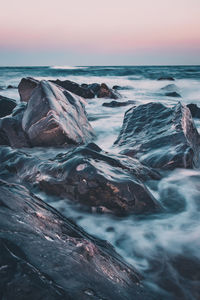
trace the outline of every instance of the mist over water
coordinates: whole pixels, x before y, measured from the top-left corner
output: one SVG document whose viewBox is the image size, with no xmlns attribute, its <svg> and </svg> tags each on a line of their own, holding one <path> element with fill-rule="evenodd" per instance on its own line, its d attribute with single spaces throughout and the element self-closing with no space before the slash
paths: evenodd
<svg viewBox="0 0 200 300">
<path fill-rule="evenodd" d="M 163 207 L 163 213 L 149 216 L 132 216 L 121 218 L 105 215 L 93 215 L 75 208 L 68 200 L 48 196 L 43 193 L 38 193 L 38 195 L 68 217 L 73 219 L 89 233 L 97 236 L 110 242 L 125 259 L 132 264 L 143 274 L 146 283 L 158 292 L 158 299 L 199 299 L 197 295 L 192 293 L 193 287 L 199 284 L 200 246 L 200 170 L 176 169 L 172 171 L 166 171 L 162 173 L 162 179 L 158 181 L 148 181 L 147 186 Z M 29 76 L 39 79 L 68 79 L 80 83 L 104 82 L 110 87 L 116 85 L 128 88 L 120 91 L 123 100 L 133 100 L 138 105 L 150 102 L 160 102 L 170 107 L 180 101 L 185 104 L 194 103 L 200 105 L 200 66 L 148 67 L 65 67 L 54 66 L 56 67 L 42 67 L 0 68 L 0 94 L 19 100 L 17 89 L 5 89 L 9 85 L 16 87 L 22 77 Z M 90 122 L 96 134 L 95 143 L 104 150 L 116 154 L 119 150 L 112 145 L 119 133 L 122 125 L 124 114 L 131 106 L 111 108 L 102 106 L 103 102 L 110 102 L 110 99 L 89 99 L 86 108 Z M 28 153 L 33 153 L 41 159 L 48 156 L 53 157 L 60 153 L 64 153 L 64 149 L 48 149 L 24 149 Z M 182 98 L 176 98 L 165 96 L 160 89 L 170 84 L 175 84 Z M 198 269 L 191 274 L 186 274 L 184 267 L 189 266 L 194 262 Z M 162 75 L 175 77 L 175 81 L 157 81 Z M 194 119 L 195 123 L 200 133 L 200 120 Z M 165 275 L 167 279 L 161 281 Z"/>
</svg>

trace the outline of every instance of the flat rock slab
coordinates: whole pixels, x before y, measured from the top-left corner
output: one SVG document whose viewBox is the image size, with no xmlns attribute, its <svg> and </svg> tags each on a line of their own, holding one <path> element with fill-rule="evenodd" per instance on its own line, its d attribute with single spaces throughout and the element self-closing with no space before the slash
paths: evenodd
<svg viewBox="0 0 200 300">
<path fill-rule="evenodd" d="M 54 84 L 47 81 L 41 81 L 34 90 L 31 97 L 28 102 L 27 108 L 24 113 L 22 121 L 22 127 L 29 138 L 32 146 L 59 146 L 65 144 L 82 144 L 91 140 L 94 136 L 92 128 L 88 121 L 83 104 L 79 97 L 61 88 Z"/>
<path fill-rule="evenodd" d="M 173 107 L 167 107 L 160 103 L 148 103 L 129 110 L 125 113 L 125 115 L 122 128 L 118 138 L 114 143 L 121 149 L 121 153 L 137 158 L 143 163 L 149 166 L 157 168 L 171 169 L 180 167 L 187 168 L 195 167 L 199 165 L 199 152 L 200 148 L 199 141 L 200 137 L 194 124 L 190 111 L 186 106 L 179 103 Z"/>
<path fill-rule="evenodd" d="M 55 210 L 36 197 L 21 185 L 11 184 L 1 180 L 0 185 L 0 291 L 1 299 L 12 300 L 10 299 L 21 300 L 29 299 L 32 300 L 44 300 L 48 299 L 55 300 L 59 299 L 76 300 L 100 299 L 119 300 L 128 300 L 133 299 L 138 300 L 153 299 L 150 292 L 141 285 L 141 278 L 137 271 L 125 263 L 121 258 L 108 243 L 94 238 L 86 233 L 80 228 L 70 221 L 62 216 Z"/>
</svg>

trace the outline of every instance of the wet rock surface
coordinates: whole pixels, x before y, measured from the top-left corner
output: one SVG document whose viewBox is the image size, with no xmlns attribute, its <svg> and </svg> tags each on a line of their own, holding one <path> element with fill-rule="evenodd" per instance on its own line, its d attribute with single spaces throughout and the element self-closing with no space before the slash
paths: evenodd
<svg viewBox="0 0 200 300">
<path fill-rule="evenodd" d="M 22 126 L 22 122 L 23 114 L 25 109 L 25 105 L 23 103 L 22 105 L 16 106 L 17 107 L 13 110 L 12 115 L 0 119 L 0 145 L 5 145 L 10 146 L 15 148 L 30 147 L 30 142 L 25 132 L 23 131 Z"/>
<path fill-rule="evenodd" d="M 136 270 L 124 263 L 121 258 L 108 243 L 94 238 L 86 233 L 72 222 L 62 216 L 55 210 L 46 204 L 23 187 L 15 184 L 11 184 L 1 180 L 0 183 L 0 253 L 0 295 L 2 299 L 10 300 L 13 299 L 18 300 L 27 299 L 70 299 L 86 299 L 137 299 L 135 300 L 154 299 L 152 293 L 141 285 L 141 277 Z"/>
<path fill-rule="evenodd" d="M 144 182 L 149 179 L 160 179 L 159 173 L 142 165 L 136 160 L 122 156 L 109 155 L 102 151 L 96 144 L 91 144 L 86 147 L 80 147 L 74 150 L 70 150 L 66 153 L 60 154 L 54 158 L 38 160 L 38 158 L 30 155 L 22 151 L 20 152 L 6 148 L 2 149 L 0 159 L 2 170 L 0 173 L 1 178 L 10 178 L 17 175 L 18 180 L 27 184 L 32 188 L 33 186 L 36 190 L 43 191 L 50 195 L 54 195 L 71 200 L 76 203 L 89 207 L 92 212 L 107 213 L 112 213 L 118 215 L 122 215 L 136 213 L 142 214 L 156 212 L 160 211 L 160 205 L 151 194 L 146 187 Z"/>
<path fill-rule="evenodd" d="M 16 106 L 17 105 L 15 100 L 5 97 L 0 95 L 0 118 L 2 118 L 6 116 L 11 114 L 13 110 Z"/>
<path fill-rule="evenodd" d="M 94 134 L 92 128 L 89 123 L 86 115 L 83 103 L 80 101 L 79 97 L 47 81 L 41 81 L 35 89 L 28 103 L 27 109 L 25 110 L 22 121 L 22 127 L 29 138 L 32 146 L 57 146 L 65 144 L 81 144 L 87 142 L 93 138 Z"/>
<path fill-rule="evenodd" d="M 148 103 L 128 110 L 125 114 L 123 125 L 118 138 L 115 142 L 115 145 L 122 149 L 121 153 L 137 158 L 142 162 L 150 166 L 157 168 L 172 169 L 176 167 L 191 168 L 199 165 L 199 135 L 193 122 L 191 114 L 188 108 L 180 103 L 171 108 L 167 107 L 160 103 Z"/>
<path fill-rule="evenodd" d="M 188 104 L 187 106 L 189 109 L 192 115 L 192 117 L 196 118 L 200 118 L 200 107 L 199 107 L 195 104 Z"/>
<path fill-rule="evenodd" d="M 73 93 L 74 94 L 87 99 L 91 99 L 96 97 L 99 98 L 107 98 L 116 99 L 120 98 L 120 94 L 117 91 L 117 89 L 113 89 L 108 87 L 105 83 L 99 84 L 100 83 L 84 84 L 79 84 L 75 82 L 68 80 L 61 80 L 57 79 L 55 80 L 51 80 L 49 81 Z M 33 91 L 38 85 L 40 81 L 30 77 L 26 77 L 28 78 L 22 78 L 18 86 L 18 89 L 20 96 L 21 101 L 28 102 L 33 92 Z"/>
<path fill-rule="evenodd" d="M 107 107 L 113 107 L 111 108 L 116 107 L 121 107 L 135 104 L 135 101 L 129 100 L 128 101 L 124 101 L 122 102 L 116 101 L 106 102 L 101 105 Z"/>
<path fill-rule="evenodd" d="M 25 78 L 22 78 L 18 86 L 18 91 L 20 96 L 20 100 L 23 102 L 28 102 L 32 94 L 34 89 L 36 88 L 39 83 L 39 81 L 33 78 L 29 77 Z"/>
</svg>

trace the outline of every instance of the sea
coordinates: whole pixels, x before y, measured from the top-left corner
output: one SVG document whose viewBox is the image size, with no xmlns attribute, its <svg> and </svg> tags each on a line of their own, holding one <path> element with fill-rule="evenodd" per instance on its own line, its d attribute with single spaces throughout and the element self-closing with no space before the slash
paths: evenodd
<svg viewBox="0 0 200 300">
<path fill-rule="evenodd" d="M 75 209 L 69 201 L 40 193 L 37 195 L 56 208 L 67 217 L 72 219 L 89 233 L 111 243 L 124 259 L 140 271 L 144 278 L 144 282 L 158 292 L 158 299 L 165 299 L 165 293 L 171 294 L 171 299 L 200 299 L 200 169 L 174 169 L 176 170 L 163 172 L 161 181 L 147 182 L 147 186 L 157 200 L 164 205 L 171 205 L 177 209 L 153 216 L 138 217 L 140 216 L 117 217 L 100 214 L 93 214 Z M 133 100 L 138 105 L 150 102 L 160 102 L 167 106 L 173 106 L 179 101 L 184 104 L 194 103 L 200 107 L 200 66 L 87 66 L 83 67 L 57 66 L 46 66 L 44 67 L 0 67 L 0 94 L 13 99 L 20 101 L 17 87 L 22 77 L 32 77 L 40 80 L 57 79 L 74 81 L 78 83 L 105 83 L 110 87 L 116 85 L 124 88 L 118 92 L 123 96 L 119 101 Z M 95 143 L 105 151 L 116 154 L 117 149 L 112 146 L 120 131 L 125 113 L 131 106 L 121 107 L 106 107 L 101 105 L 112 100 L 95 98 L 86 100 L 86 109 L 88 117 L 96 135 Z M 34 152 L 38 157 L 56 155 L 60 149 L 52 149 L 47 150 L 36 148 L 28 150 Z M 162 88 L 173 83 L 181 98 L 167 96 L 162 92 Z M 176 81 L 158 80 L 162 76 L 172 76 Z M 197 129 L 200 134 L 200 119 L 193 119 Z M 8 89 L 9 84 L 14 87 Z"/>
</svg>

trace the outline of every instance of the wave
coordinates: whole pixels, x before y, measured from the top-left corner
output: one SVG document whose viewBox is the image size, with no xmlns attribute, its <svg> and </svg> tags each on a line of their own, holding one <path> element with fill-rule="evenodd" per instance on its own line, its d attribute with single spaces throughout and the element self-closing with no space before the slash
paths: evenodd
<svg viewBox="0 0 200 300">
<path fill-rule="evenodd" d="M 53 69 L 68 70 L 81 69 L 85 69 L 89 67 L 72 66 L 51 66 L 48 68 Z"/>
</svg>

